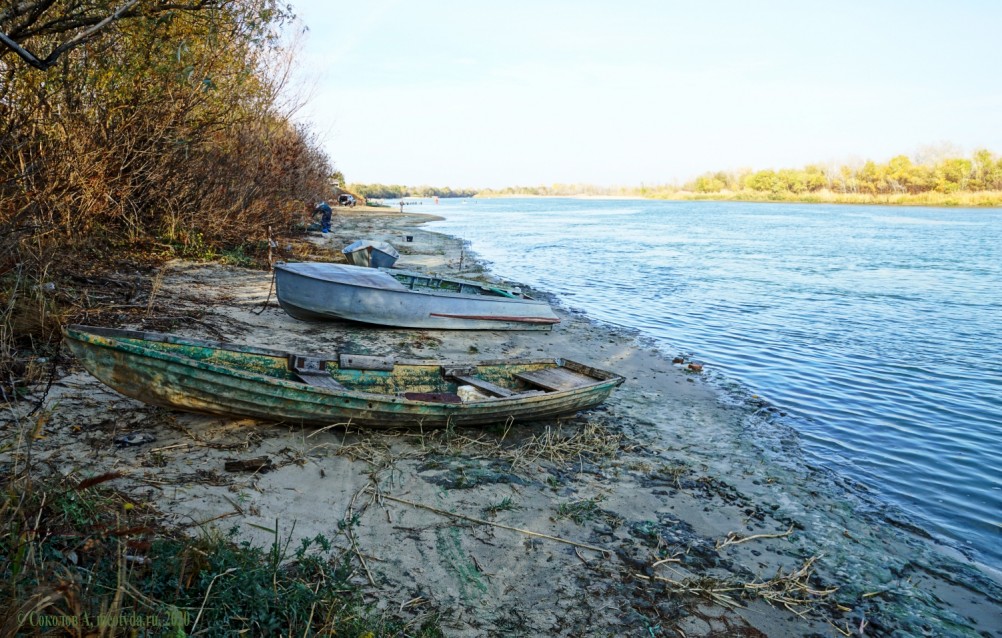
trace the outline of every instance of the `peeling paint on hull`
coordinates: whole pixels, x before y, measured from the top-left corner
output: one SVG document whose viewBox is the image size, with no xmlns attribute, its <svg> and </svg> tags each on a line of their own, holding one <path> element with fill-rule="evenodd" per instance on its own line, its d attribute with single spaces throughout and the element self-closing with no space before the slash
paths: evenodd
<svg viewBox="0 0 1002 638">
<path fill-rule="evenodd" d="M 444 367 L 460 365 L 470 368 L 470 363 L 406 360 L 397 361 L 391 370 L 340 369 L 337 354 L 308 355 L 322 361 L 333 379 L 344 386 L 343 391 L 310 385 L 300 380 L 289 367 L 290 353 L 237 345 L 188 339 L 156 333 L 72 326 L 64 330 L 65 342 L 89 372 L 116 391 L 149 404 L 186 411 L 284 422 L 325 425 L 342 423 L 366 427 L 440 427 L 448 425 L 480 425 L 551 418 L 594 407 L 604 401 L 624 379 L 620 376 L 562 359 L 508 362 L 490 361 L 471 365 L 484 380 L 512 390 L 514 395 L 467 403 L 411 401 L 398 395 L 404 392 L 429 393 L 454 393 L 458 384 L 442 376 Z M 540 391 L 525 384 L 515 375 L 562 367 L 584 380 L 580 386 L 560 391 Z"/>
</svg>

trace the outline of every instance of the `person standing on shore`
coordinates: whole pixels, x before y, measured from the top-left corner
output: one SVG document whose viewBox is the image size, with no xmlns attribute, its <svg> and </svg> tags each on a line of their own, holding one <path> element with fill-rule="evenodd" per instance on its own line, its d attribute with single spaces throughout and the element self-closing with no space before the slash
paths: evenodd
<svg viewBox="0 0 1002 638">
<path fill-rule="evenodd" d="M 312 216 L 316 216 L 318 213 L 321 214 L 321 223 L 322 233 L 326 234 L 326 233 L 330 232 L 332 213 L 331 207 L 324 201 L 320 201 L 315 204 L 313 211 Z"/>
</svg>

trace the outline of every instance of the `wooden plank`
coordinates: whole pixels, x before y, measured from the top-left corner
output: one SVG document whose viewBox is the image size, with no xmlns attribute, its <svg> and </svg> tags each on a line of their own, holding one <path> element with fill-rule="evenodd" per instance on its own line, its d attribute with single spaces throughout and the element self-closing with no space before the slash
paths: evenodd
<svg viewBox="0 0 1002 638">
<path fill-rule="evenodd" d="M 394 370 L 394 361 L 392 357 L 381 357 L 364 355 L 346 354 L 341 354 L 339 358 L 339 366 L 343 369 L 390 371 Z"/>
<path fill-rule="evenodd" d="M 427 393 L 407 392 L 402 396 L 409 400 L 425 402 L 440 403 L 461 404 L 462 400 L 459 396 L 453 393 Z"/>
<path fill-rule="evenodd" d="M 506 397 L 511 396 L 514 392 L 508 389 L 476 377 L 467 375 L 452 375 L 453 379 L 464 384 L 469 385 L 497 396 Z"/>
<path fill-rule="evenodd" d="M 224 462 L 224 470 L 232 472 L 247 471 L 264 473 L 276 468 L 273 463 L 267 456 L 262 456 L 257 458 L 242 460 L 229 460 Z"/>
<path fill-rule="evenodd" d="M 304 370 L 294 370 L 299 379 L 303 382 L 313 386 L 332 390 L 343 391 L 347 388 L 332 378 L 328 372 L 319 372 Z"/>
<path fill-rule="evenodd" d="M 316 387 L 340 391 L 347 389 L 331 377 L 324 360 L 302 355 L 291 355 L 289 361 L 289 369 L 303 382 Z"/>
<path fill-rule="evenodd" d="M 290 370 L 297 372 L 314 373 L 322 372 L 326 373 L 327 367 L 327 360 L 308 355 L 303 355 L 293 354 L 289 356 L 288 366 Z"/>
<path fill-rule="evenodd" d="M 515 374 L 515 377 L 533 385 L 552 391 L 560 391 L 596 384 L 597 379 L 562 368 L 548 368 L 539 370 Z"/>
<path fill-rule="evenodd" d="M 448 379 L 459 375 L 466 376 L 474 375 L 478 372 L 476 366 L 465 365 L 467 366 L 442 366 L 441 369 L 443 378 Z"/>
</svg>

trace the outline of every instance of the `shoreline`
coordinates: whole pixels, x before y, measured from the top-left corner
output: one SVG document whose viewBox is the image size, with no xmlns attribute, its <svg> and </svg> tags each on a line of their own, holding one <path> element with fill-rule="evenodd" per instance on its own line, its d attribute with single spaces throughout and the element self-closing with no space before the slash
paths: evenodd
<svg viewBox="0 0 1002 638">
<path fill-rule="evenodd" d="M 980 203 L 964 203 L 946 197 L 941 201 L 921 201 L 917 196 L 911 199 L 898 196 L 852 196 L 825 198 L 793 198 L 773 199 L 766 197 L 747 198 L 728 196 L 713 197 L 688 192 L 684 195 L 674 196 L 650 197 L 634 195 L 547 195 L 525 194 L 497 194 L 475 195 L 472 199 L 509 199 L 516 198 L 539 199 L 577 199 L 682 202 L 729 202 L 747 204 L 770 204 L 856 206 L 880 206 L 913 208 L 926 207 L 975 210 L 993 208 L 1002 208 L 1002 195 L 997 195 L 998 199 L 991 197 L 987 201 Z M 895 198 L 902 201 L 890 201 Z"/>
<path fill-rule="evenodd" d="M 634 331 L 602 324 L 558 305 L 562 322 L 551 333 L 454 332 L 388 329 L 296 322 L 273 304 L 267 274 L 218 265 L 174 262 L 164 271 L 162 292 L 177 308 L 205 307 L 204 317 L 177 330 L 186 334 L 287 349 L 478 359 L 545 354 L 575 359 L 624 374 L 627 380 L 600 409 L 555 423 L 516 426 L 498 432 L 461 429 L 454 433 L 385 433 L 307 429 L 161 411 L 121 397 L 75 367 L 56 384 L 48 400 L 58 404 L 34 453 L 64 474 L 76 471 L 77 459 L 88 458 L 88 471 L 122 471 L 119 488 L 152 496 L 172 520 L 238 524 L 246 537 L 266 543 L 271 537 L 259 530 L 276 525 L 293 540 L 338 529 L 338 521 L 353 520 L 358 579 L 385 613 L 417 618 L 436 613 L 447 636 L 511 634 L 573 635 L 678 630 L 690 636 L 755 630 L 768 635 L 844 635 L 845 630 L 868 624 L 868 633 L 961 627 L 990 636 L 1002 625 L 999 588 L 906 530 L 873 529 L 865 501 L 850 490 L 825 492 L 829 477 L 799 460 L 796 434 L 768 422 L 768 406 L 728 406 L 700 376 L 638 342 Z M 420 228 L 429 213 L 336 209 L 334 236 L 310 240 L 336 258 L 350 238 L 387 239 L 401 252 L 400 267 L 490 276 L 463 240 Z M 219 472 L 225 458 L 265 454 L 279 460 L 277 470 L 261 475 L 227 475 Z M 121 430 L 148 432 L 157 439 L 150 447 L 117 449 L 109 441 Z M 550 542 L 509 528 L 570 540 L 580 546 Z M 780 592 L 801 595 L 788 611 Z M 174 490 L 150 487 L 154 477 Z"/>
</svg>

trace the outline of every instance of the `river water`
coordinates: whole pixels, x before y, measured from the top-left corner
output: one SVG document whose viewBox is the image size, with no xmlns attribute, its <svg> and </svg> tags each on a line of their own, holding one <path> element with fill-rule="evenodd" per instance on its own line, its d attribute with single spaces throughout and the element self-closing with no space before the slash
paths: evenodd
<svg viewBox="0 0 1002 638">
<path fill-rule="evenodd" d="M 898 515 L 995 570 L 1002 565 L 1002 210 L 545 198 L 418 200 L 411 210 L 445 217 L 427 228 L 464 238 L 495 274 L 554 294 L 562 304 L 600 321 L 638 330 L 640 336 L 670 354 L 684 352 L 704 363 L 721 388 L 766 399 L 798 433 L 808 460 L 859 482 Z"/>
</svg>

